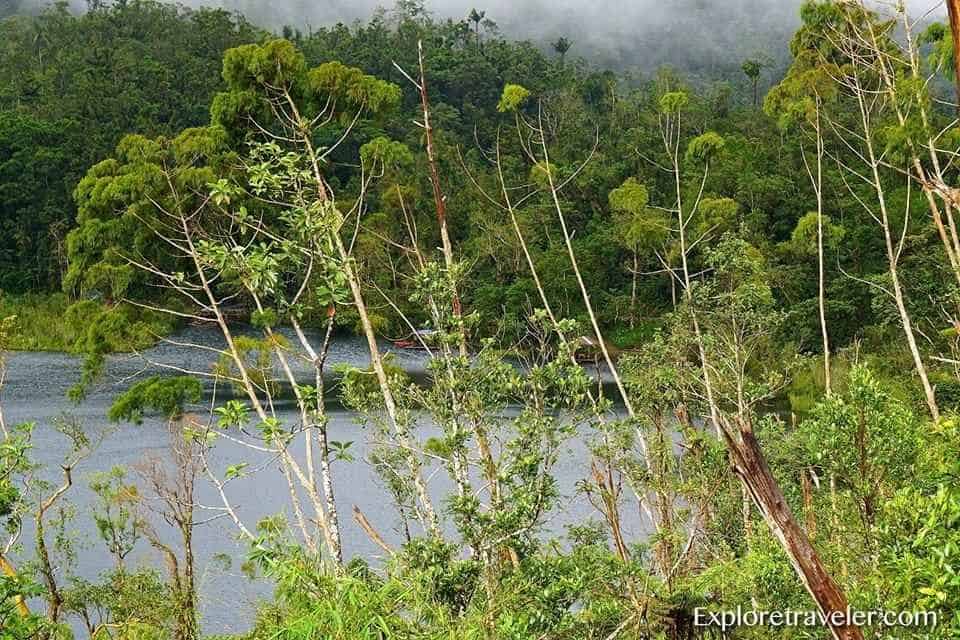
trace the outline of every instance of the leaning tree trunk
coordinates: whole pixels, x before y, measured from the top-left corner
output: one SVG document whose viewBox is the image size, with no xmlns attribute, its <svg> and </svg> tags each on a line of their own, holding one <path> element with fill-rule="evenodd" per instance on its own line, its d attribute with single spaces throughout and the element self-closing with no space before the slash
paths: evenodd
<svg viewBox="0 0 960 640">
<path fill-rule="evenodd" d="M 862 630 L 846 620 L 848 602 L 845 596 L 824 566 L 810 540 L 796 519 L 768 465 L 752 430 L 748 425 L 740 425 L 738 437 L 733 434 L 730 425 L 725 425 L 724 432 L 734 465 L 734 470 L 746 488 L 769 528 L 786 552 L 795 571 L 824 616 L 825 622 L 835 640 L 863 640 Z"/>
<path fill-rule="evenodd" d="M 686 226 L 681 189 L 679 154 L 679 137 L 671 153 L 675 175 L 676 200 L 679 220 L 684 297 L 690 305 L 691 318 L 699 353 L 710 419 L 716 432 L 727 444 L 734 472 L 738 477 L 789 559 L 797 575 L 820 610 L 835 640 L 863 640 L 862 633 L 858 626 L 847 624 L 833 624 L 832 616 L 841 611 L 845 617 L 848 604 L 842 591 L 826 570 L 817 552 L 789 507 L 776 479 L 773 475 L 750 425 L 749 418 L 741 409 L 736 432 L 722 414 L 714 392 L 704 339 L 691 291 L 691 278 L 687 260 L 687 248 L 684 230 Z M 704 181 L 709 166 L 704 167 Z"/>
<path fill-rule="evenodd" d="M 405 426 L 400 421 L 398 408 L 383 363 L 374 329 L 368 313 L 358 273 L 354 267 L 354 262 L 337 229 L 330 233 L 334 251 L 342 263 L 343 273 L 347 281 L 368 347 L 372 365 L 384 402 L 385 410 L 397 441 L 405 456 L 419 504 L 415 504 L 417 515 L 423 527 L 433 538 L 442 539 L 442 534 L 437 513 L 434 508 L 421 471 L 421 464 L 416 456 L 415 449 Z M 297 132 L 299 141 L 306 152 L 317 191 L 317 197 L 320 202 L 330 202 L 330 194 L 320 169 L 320 159 L 309 130 L 302 126 Z M 298 122 L 306 122 L 301 116 L 292 95 L 284 88 L 282 97 Z"/>
</svg>

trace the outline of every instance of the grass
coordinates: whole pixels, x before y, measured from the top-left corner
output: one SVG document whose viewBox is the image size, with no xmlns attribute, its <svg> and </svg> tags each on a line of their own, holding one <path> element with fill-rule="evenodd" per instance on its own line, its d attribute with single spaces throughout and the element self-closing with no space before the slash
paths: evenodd
<svg viewBox="0 0 960 640">
<path fill-rule="evenodd" d="M 617 348 L 625 350 L 636 348 L 641 346 L 650 340 L 660 325 L 657 320 L 639 320 L 633 329 L 626 325 L 621 325 L 608 332 L 607 337 Z"/>
<path fill-rule="evenodd" d="M 55 351 L 73 353 L 89 352 L 93 349 L 121 352 L 148 347 L 156 341 L 156 336 L 169 333 L 177 327 L 169 316 L 124 305 L 108 306 L 99 301 L 89 300 L 73 301 L 63 293 L 10 295 L 0 293 L 0 319 L 14 317 L 12 333 L 7 337 L 7 348 L 20 351 Z"/>
<path fill-rule="evenodd" d="M 28 294 L 20 296 L 0 295 L 0 318 L 14 317 L 12 334 L 8 336 L 8 347 L 13 350 L 32 351 L 73 351 L 79 337 L 76 327 L 69 326 L 65 319 L 70 302 L 65 294 Z"/>
</svg>

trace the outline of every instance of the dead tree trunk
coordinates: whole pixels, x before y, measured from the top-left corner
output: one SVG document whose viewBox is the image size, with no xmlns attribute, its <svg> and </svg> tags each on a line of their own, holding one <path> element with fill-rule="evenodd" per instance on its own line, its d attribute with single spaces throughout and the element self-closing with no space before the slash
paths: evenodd
<svg viewBox="0 0 960 640">
<path fill-rule="evenodd" d="M 678 215 L 683 294 L 690 307 L 690 317 L 701 362 L 701 368 L 710 421 L 718 436 L 727 443 L 733 470 L 789 559 L 796 573 L 824 616 L 824 620 L 836 640 L 864 640 L 860 627 L 848 624 L 846 619 L 847 601 L 843 593 L 826 570 L 816 551 L 788 505 L 776 479 L 773 475 L 752 429 L 749 414 L 742 399 L 738 402 L 739 412 L 733 426 L 722 412 L 714 388 L 712 370 L 692 293 L 690 269 L 687 262 L 688 247 L 685 230 L 697 208 L 696 204 L 686 216 L 681 181 L 679 147 L 680 134 L 679 123 L 668 123 L 668 127 L 675 127 L 675 137 L 665 136 L 666 149 L 671 158 L 675 177 L 676 207 Z M 704 167 L 704 184 L 709 167 L 707 163 Z M 744 517 L 745 528 L 749 528 L 749 517 Z M 843 621 L 834 620 L 840 616 L 837 612 L 842 612 Z M 742 398 L 742 391 L 737 395 Z"/>
<path fill-rule="evenodd" d="M 423 121 L 419 124 L 424 130 L 425 144 L 431 184 L 445 265 L 449 275 L 453 273 L 454 266 L 453 250 L 447 223 L 446 206 L 446 197 L 443 193 L 440 182 L 436 153 L 433 138 L 433 128 L 431 123 L 429 97 L 425 69 L 422 41 L 418 41 L 419 80 L 415 81 L 395 63 L 397 67 L 411 82 L 417 88 L 420 99 Z M 452 311 L 458 326 L 460 356 L 466 356 L 466 333 L 462 321 L 462 307 L 458 292 L 454 284 Z"/>
<path fill-rule="evenodd" d="M 792 512 L 768 465 L 752 430 L 748 425 L 741 425 L 736 436 L 730 424 L 724 424 L 723 432 L 729 448 L 734 465 L 734 471 L 748 491 L 768 526 L 787 554 L 797 574 L 823 614 L 825 622 L 835 640 L 863 640 L 862 630 L 847 620 L 848 601 L 839 587 L 824 567 L 815 548 Z"/>
</svg>

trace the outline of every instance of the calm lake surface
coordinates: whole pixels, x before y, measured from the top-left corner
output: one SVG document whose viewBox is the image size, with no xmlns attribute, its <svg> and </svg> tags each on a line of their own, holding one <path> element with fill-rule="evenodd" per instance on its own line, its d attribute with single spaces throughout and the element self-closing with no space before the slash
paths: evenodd
<svg viewBox="0 0 960 640">
<path fill-rule="evenodd" d="M 91 432 L 108 427 L 106 413 L 113 399 L 131 384 L 147 376 L 170 372 L 158 363 L 196 371 L 209 371 L 216 354 L 190 347 L 163 343 L 140 355 L 118 355 L 109 357 L 104 376 L 80 405 L 66 399 L 67 390 L 78 378 L 83 360 L 67 354 L 19 352 L 9 355 L 8 376 L 1 398 L 7 423 L 36 422 L 33 456 L 43 464 L 50 480 L 59 483 L 59 465 L 69 450 L 69 442 L 55 430 L 55 422 L 63 416 L 70 416 Z M 196 528 L 194 536 L 202 624 L 206 633 L 244 632 L 250 628 L 257 602 L 272 595 L 269 581 L 248 579 L 240 570 L 246 551 L 231 520 L 223 518 Z M 366 458 L 370 435 L 350 413 L 337 406 L 328 407 L 330 440 L 353 441 L 354 462 L 335 461 L 333 473 L 346 557 L 363 556 L 376 564 L 384 552 L 370 541 L 352 519 L 352 506 L 357 505 L 388 542 L 400 542 L 399 521 L 388 495 Z M 110 568 L 111 558 L 98 538 L 90 512 L 93 495 L 88 486 L 90 474 L 120 465 L 132 466 L 147 457 L 168 456 L 168 435 L 164 422 L 148 415 L 141 425 L 121 425 L 74 471 L 74 488 L 66 496 L 77 508 L 70 532 L 79 544 L 76 574 L 91 580 Z M 221 439 L 215 447 L 213 459 L 221 471 L 228 465 L 246 460 L 250 469 L 266 464 L 263 470 L 227 484 L 228 494 L 250 529 L 262 517 L 289 510 L 289 493 L 282 475 L 267 458 L 259 459 L 245 448 Z M 563 496 L 560 508 L 551 514 L 547 529 L 553 534 L 562 534 L 566 525 L 600 517 L 575 489 L 576 483 L 589 473 L 589 457 L 583 433 L 566 444 L 555 471 Z M 327 370 L 338 364 L 365 366 L 370 363 L 365 343 L 359 338 L 339 338 L 332 343 Z M 171 340 L 221 347 L 223 341 L 218 330 L 190 326 Z M 631 540 L 643 539 L 646 529 L 634 503 L 628 503 L 622 516 Z M 396 352 L 397 363 L 413 374 L 423 374 L 426 354 L 412 351 Z M 440 508 L 442 497 L 453 490 L 445 474 L 427 468 L 430 490 Z M 145 540 L 128 559 L 130 565 L 148 564 L 162 570 L 161 560 Z M 201 475 L 197 484 L 199 503 L 217 506 L 220 502 L 211 483 Z M 416 435 L 421 441 L 440 432 L 434 424 L 419 424 Z M 290 406 L 281 416 L 291 422 L 299 420 Z M 25 529 L 22 541 L 31 544 L 32 531 Z M 197 521 L 210 518 L 210 512 L 198 512 Z M 305 382 L 309 372 L 303 368 Z"/>
</svg>

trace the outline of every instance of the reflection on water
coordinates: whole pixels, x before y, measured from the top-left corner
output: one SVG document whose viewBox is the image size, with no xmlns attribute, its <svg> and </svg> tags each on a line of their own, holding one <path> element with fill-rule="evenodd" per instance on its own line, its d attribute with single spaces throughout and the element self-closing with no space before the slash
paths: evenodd
<svg viewBox="0 0 960 640">
<path fill-rule="evenodd" d="M 67 389 L 79 378 L 81 358 L 59 353 L 13 353 L 9 358 L 9 372 L 2 399 L 8 423 L 36 422 L 34 455 L 54 479 L 70 443 L 55 430 L 54 422 L 66 413 L 92 431 L 107 426 L 106 412 L 114 397 L 138 379 L 164 371 L 163 365 L 194 371 L 209 371 L 217 354 L 190 347 L 187 343 L 220 348 L 221 334 L 208 327 L 189 327 L 173 338 L 179 344 L 163 343 L 141 355 L 117 355 L 109 357 L 103 377 L 80 405 L 66 400 Z M 245 551 L 230 520 L 221 518 L 196 529 L 194 537 L 202 621 L 206 633 L 242 632 L 249 628 L 257 599 L 269 597 L 271 587 L 265 580 L 250 581 L 240 570 Z M 340 510 L 345 557 L 362 556 L 375 562 L 383 553 L 350 518 L 353 505 L 358 506 L 377 530 L 390 542 L 400 541 L 399 523 L 387 494 L 364 457 L 371 448 L 368 434 L 342 407 L 330 406 L 330 440 L 353 441 L 354 462 L 336 461 L 333 468 L 337 504 Z M 87 486 L 89 474 L 119 465 L 133 465 L 148 456 L 168 456 L 168 434 L 162 421 L 147 417 L 140 426 L 124 425 L 115 429 L 75 471 L 75 488 L 67 495 L 77 508 L 71 532 L 80 544 L 76 573 L 89 579 L 110 568 L 110 557 L 97 537 L 89 506 L 94 496 Z M 227 493 L 248 525 L 288 507 L 287 486 L 269 459 L 258 459 L 248 450 L 221 439 L 214 452 L 214 463 L 221 469 L 241 461 L 250 462 L 250 469 L 266 464 L 264 471 L 230 482 Z M 551 514 L 547 529 L 560 534 L 566 525 L 598 516 L 581 496 L 575 494 L 575 483 L 589 472 L 589 456 L 581 436 L 568 442 L 554 470 L 562 493 L 561 508 Z M 364 341 L 354 338 L 337 338 L 331 345 L 328 368 L 341 364 L 367 366 L 370 362 Z M 396 363 L 414 374 L 424 374 L 425 353 L 412 351 L 396 352 Z M 427 469 L 430 490 L 439 505 L 452 488 L 446 474 Z M 645 532 L 635 505 L 626 507 L 623 521 L 631 539 L 638 539 Z M 161 560 L 144 541 L 129 558 L 129 564 L 146 563 L 162 568 Z M 214 487 L 201 476 L 197 486 L 200 504 L 219 505 Z M 436 425 L 420 422 L 417 437 L 424 439 L 438 433 Z M 294 411 L 286 410 L 280 417 L 295 422 Z M 29 544 L 33 533 L 27 529 L 22 540 Z M 198 513 L 197 520 L 209 519 L 209 514 Z M 222 560 L 225 556 L 232 559 L 228 566 Z M 309 374 L 305 363 L 301 373 Z"/>
</svg>

